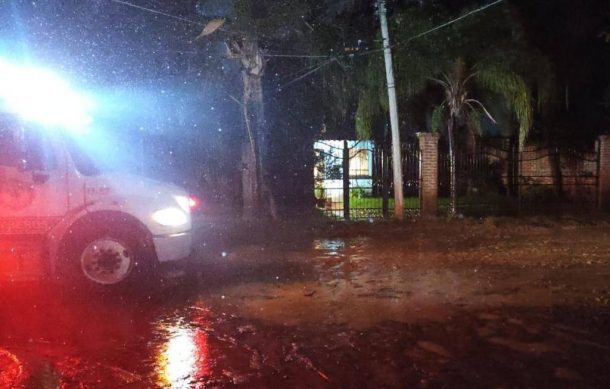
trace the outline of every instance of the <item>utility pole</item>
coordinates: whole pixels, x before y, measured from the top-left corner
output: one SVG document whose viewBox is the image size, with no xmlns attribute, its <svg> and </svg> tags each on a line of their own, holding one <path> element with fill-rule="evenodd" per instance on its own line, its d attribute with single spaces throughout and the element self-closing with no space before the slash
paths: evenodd
<svg viewBox="0 0 610 389">
<path fill-rule="evenodd" d="M 386 11 L 385 0 L 378 0 L 378 9 L 382 34 L 389 99 L 389 105 L 391 129 L 392 145 L 393 178 L 394 186 L 395 211 L 394 214 L 397 219 L 402 220 L 404 215 L 403 192 L 403 182 L 402 167 L 401 148 L 398 117 L 396 93 L 392 56 L 389 35 Z"/>
</svg>

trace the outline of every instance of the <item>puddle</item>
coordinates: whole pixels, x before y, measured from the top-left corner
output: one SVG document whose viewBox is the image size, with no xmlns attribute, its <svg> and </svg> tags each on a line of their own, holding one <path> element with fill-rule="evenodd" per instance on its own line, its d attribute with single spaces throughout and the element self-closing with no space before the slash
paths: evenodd
<svg viewBox="0 0 610 389">
<path fill-rule="evenodd" d="M 610 317 L 607 263 L 576 263 L 579 258 L 604 257 L 610 250 L 610 240 L 596 239 L 593 247 L 590 234 L 570 230 L 570 255 L 547 234 L 542 242 L 528 235 L 517 239 L 480 242 L 457 232 L 425 236 L 424 232 L 411 236 L 399 230 L 393 240 L 385 236 L 307 241 L 303 246 L 244 245 L 227 251 L 229 255 L 204 265 L 199 283 L 181 285 L 137 301 L 92 295 L 69 299 L 58 297 L 42 287 L 39 294 L 27 289 L 4 297 L 0 312 L 0 386 L 11 387 L 25 373 L 36 383 L 54 379 L 66 387 L 161 387 L 174 388 L 243 386 L 248 387 L 360 387 L 364 381 L 375 387 L 472 387 L 481 382 L 493 387 L 554 386 L 576 381 L 583 386 L 602 387 L 608 380 Z"/>
<path fill-rule="evenodd" d="M 314 249 L 323 251 L 330 256 L 334 256 L 338 255 L 340 251 L 344 249 L 346 245 L 345 241 L 341 239 L 330 239 L 332 240 L 324 239 L 319 240 L 315 240 L 313 244 Z"/>
<path fill-rule="evenodd" d="M 209 378 L 210 374 L 209 366 L 210 362 L 209 358 L 208 335 L 202 330 L 181 324 L 176 324 L 162 329 L 167 333 L 162 337 L 166 339 L 160 348 L 155 360 L 157 376 L 157 384 L 162 387 L 173 388 L 190 388 L 195 382 L 202 382 Z"/>
</svg>

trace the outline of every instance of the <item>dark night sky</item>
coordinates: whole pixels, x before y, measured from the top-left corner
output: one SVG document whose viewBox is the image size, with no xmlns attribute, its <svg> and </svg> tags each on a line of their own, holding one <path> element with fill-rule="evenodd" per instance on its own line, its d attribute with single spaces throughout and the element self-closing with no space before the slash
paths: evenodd
<svg viewBox="0 0 610 389">
<path fill-rule="evenodd" d="M 610 122 L 600 107 L 605 90 L 610 92 L 610 41 L 606 41 L 606 33 L 610 32 L 610 2 L 603 0 L 574 1 L 570 0 L 547 1 L 543 0 L 520 0 L 515 2 L 521 14 L 529 35 L 530 42 L 550 57 L 554 64 L 554 69 L 560 86 L 569 90 L 570 110 L 561 117 L 571 129 L 570 138 L 577 141 L 579 137 L 590 138 L 601 132 L 610 132 Z"/>
<path fill-rule="evenodd" d="M 213 155 L 222 156 L 233 143 L 232 132 L 239 131 L 239 116 L 236 112 L 236 106 L 224 92 L 238 74 L 238 65 L 233 61 L 206 61 L 207 56 L 218 53 L 218 45 L 211 45 L 203 51 L 190 42 L 201 31 L 199 25 L 185 23 L 105 0 L 86 1 L 72 0 L 50 1 L 29 1 L 13 0 L 0 3 L 0 14 L 7 15 L 0 29 L 0 56 L 8 59 L 29 61 L 58 71 L 76 86 L 95 96 L 97 109 L 95 113 L 96 122 L 107 130 L 117 132 L 128 143 L 139 144 L 139 137 L 144 134 L 150 153 L 149 170 L 176 180 L 197 178 L 202 165 Z M 186 2 L 182 6 L 160 1 L 139 1 L 154 9 L 170 11 L 174 15 L 184 14 L 194 21 L 200 19 Z M 174 171 L 181 172 L 183 177 L 176 178 Z"/>
<path fill-rule="evenodd" d="M 219 56 L 223 49 L 203 50 L 190 42 L 199 33 L 201 26 L 178 21 L 106 0 L 76 0 L 36 1 L 11 0 L 0 3 L 0 14 L 6 15 L 0 29 L 0 52 L 9 56 L 28 56 L 63 71 L 82 85 L 90 85 L 96 88 L 141 82 L 145 84 L 161 78 L 185 77 L 190 65 L 206 63 L 206 56 Z M 568 0 L 515 0 L 532 42 L 555 60 L 558 76 L 571 79 L 575 93 L 589 93 L 596 84 L 607 82 L 608 51 L 610 44 L 604 44 L 599 34 L 610 29 L 610 6 L 603 0 L 574 1 Z M 135 3 L 203 23 L 205 19 L 195 11 L 195 1 L 170 2 L 157 0 L 142 0 Z M 481 1 L 463 1 L 462 4 L 479 4 Z M 232 60 L 221 64 L 230 69 Z"/>
<path fill-rule="evenodd" d="M 154 79 L 166 74 L 179 74 L 182 69 L 177 66 L 184 61 L 182 51 L 189 51 L 193 49 L 189 42 L 189 38 L 197 34 L 199 26 L 190 25 L 105 0 L 85 1 L 72 0 L 50 1 L 28 1 L 12 0 L 0 4 L 2 15 L 12 15 L 2 26 L 3 51 L 18 56 L 36 56 L 37 61 L 42 61 L 78 74 L 79 79 L 96 84 L 111 83 L 115 84 L 136 79 Z"/>
<path fill-rule="evenodd" d="M 205 62 L 205 55 L 218 55 L 219 51 L 202 51 L 190 41 L 200 32 L 200 26 L 174 20 L 106 0 L 76 0 L 36 1 L 11 0 L 0 3 L 0 14 L 6 15 L 0 28 L 0 51 L 11 56 L 29 56 L 63 71 L 83 84 L 91 84 L 96 87 L 153 80 L 166 77 L 183 76 L 187 71 L 189 61 Z M 610 29 L 610 5 L 604 0 L 573 1 L 569 0 L 515 0 L 533 43 L 555 59 L 559 73 L 563 76 L 582 79 L 576 87 L 589 88 L 592 83 L 602 81 L 599 77 L 606 73 L 609 44 L 604 45 L 598 35 Z M 194 1 L 171 2 L 156 0 L 142 0 L 135 3 L 203 23 L 204 19 L 195 12 Z M 464 0 L 463 4 L 482 3 Z"/>
<path fill-rule="evenodd" d="M 243 131 L 240 127 L 238 107 L 228 95 L 239 96 L 239 65 L 234 61 L 219 58 L 223 52 L 221 45 L 210 43 L 199 47 L 190 42 L 201 30 L 200 25 L 177 21 L 106 0 L 72 0 L 38 1 L 6 0 L 0 3 L 0 14 L 4 16 L 0 28 L 0 56 L 12 58 L 27 58 L 58 70 L 77 85 L 100 95 L 106 110 L 99 115 L 106 120 L 107 125 L 129 131 L 143 127 L 152 134 L 160 134 L 158 140 L 165 152 L 172 151 L 185 156 L 180 164 L 187 166 L 194 172 L 208 159 L 216 155 L 223 164 L 236 164 L 226 157 L 227 150 L 235 147 Z M 603 31 L 610 32 L 610 8 L 608 0 L 513 0 L 525 26 L 530 42 L 553 59 L 560 83 L 570 86 L 571 112 L 565 117 L 592 133 L 607 130 L 599 105 L 604 90 L 610 83 L 610 44 L 599 36 Z M 308 110 L 294 104 L 317 104 L 315 97 L 307 94 L 310 83 L 299 83 L 283 94 L 270 90 L 268 111 L 273 115 L 281 137 L 292 137 L 293 143 L 305 142 L 314 136 L 322 119 L 310 117 L 316 109 Z M 203 23 L 205 18 L 197 14 L 194 1 L 138 0 L 134 3 Z M 270 87 L 286 80 L 304 63 L 270 62 L 267 79 Z M 309 168 L 300 161 L 288 161 L 301 168 L 301 176 Z M 273 50 L 291 52 L 295 48 L 278 45 Z M 372 27 L 376 23 L 372 7 L 364 6 L 369 11 Z M 463 0 L 463 4 L 481 4 L 486 2 Z M 373 41 L 374 37 L 364 35 L 363 40 Z M 180 137 L 171 131 L 180 131 Z M 290 129 L 292 125 L 303 128 Z M 313 82 L 321 81 L 314 76 Z"/>
</svg>

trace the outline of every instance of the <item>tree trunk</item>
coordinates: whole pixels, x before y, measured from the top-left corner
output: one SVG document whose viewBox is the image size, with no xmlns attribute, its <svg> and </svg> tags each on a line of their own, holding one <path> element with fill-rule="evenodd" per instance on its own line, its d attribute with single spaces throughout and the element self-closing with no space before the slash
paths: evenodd
<svg viewBox="0 0 610 389">
<path fill-rule="evenodd" d="M 254 220 L 256 215 L 257 205 L 257 201 L 256 197 L 258 192 L 256 188 L 257 186 L 257 173 L 255 156 L 252 150 L 250 142 L 244 142 L 242 149 L 241 167 L 242 175 L 241 196 L 242 194 L 242 217 L 247 220 Z"/>
<path fill-rule="evenodd" d="M 515 197 L 518 195 L 519 175 L 520 172 L 519 159 L 520 148 L 518 138 L 513 137 L 510 138 L 509 145 L 509 149 L 507 161 L 508 162 L 507 173 L 507 196 L 511 197 Z"/>
<path fill-rule="evenodd" d="M 255 162 L 255 171 L 250 173 L 255 180 L 254 184 L 243 190 L 253 190 L 255 193 L 243 193 L 244 199 L 253 198 L 255 212 L 260 216 L 267 215 L 275 219 L 277 218 L 275 203 L 266 181 L 264 162 L 268 156 L 268 141 L 264 105 L 262 81 L 264 70 L 264 61 L 256 39 L 250 38 L 233 45 L 238 52 L 242 63 L 242 80 L 243 84 L 242 113 L 247 132 L 250 145 L 251 153 Z"/>
<path fill-rule="evenodd" d="M 553 134 L 549 130 L 545 131 L 546 145 L 549 155 L 549 160 L 551 172 L 554 194 L 557 200 L 561 200 L 564 194 L 563 179 L 561 164 L 561 151 L 554 139 Z M 561 124 L 557 124 L 556 128 Z"/>
<path fill-rule="evenodd" d="M 477 155 L 477 151 L 480 146 L 477 142 L 476 134 L 475 133 L 471 126 L 467 126 L 467 132 L 466 137 L 467 137 L 465 150 L 468 152 L 465 156 L 467 160 L 468 172 L 466 186 L 466 193 L 469 197 L 475 193 L 475 179 L 474 166 L 478 165 Z"/>
<path fill-rule="evenodd" d="M 553 178 L 553 182 L 555 191 L 555 195 L 558 200 L 562 199 L 564 195 L 563 180 L 561 165 L 561 150 L 557 147 L 553 147 L 549 146 L 550 156 L 551 156 L 550 161 L 551 169 Z"/>
<path fill-rule="evenodd" d="M 454 134 L 454 129 L 455 119 L 452 117 L 450 117 L 448 123 L 448 138 L 449 148 L 450 170 L 450 205 L 449 214 L 453 217 L 456 213 L 457 207 L 457 186 L 456 163 L 455 143 Z"/>
</svg>

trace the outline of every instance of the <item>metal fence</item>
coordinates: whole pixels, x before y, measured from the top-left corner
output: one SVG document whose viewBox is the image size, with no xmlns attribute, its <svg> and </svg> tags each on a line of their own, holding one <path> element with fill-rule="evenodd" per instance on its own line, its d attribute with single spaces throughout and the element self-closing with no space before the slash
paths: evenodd
<svg viewBox="0 0 610 389">
<path fill-rule="evenodd" d="M 520 150 L 515 139 L 503 138 L 477 139 L 476 143 L 468 147 L 461 145 L 456 152 L 457 206 L 460 213 L 471 215 L 495 215 L 569 212 L 594 210 L 597 204 L 598 172 L 599 167 L 598 154 L 595 150 L 582 150 L 536 147 L 529 146 Z M 389 145 L 377 144 L 371 141 L 321 141 L 316 143 L 316 195 L 318 209 L 328 216 L 343 219 L 374 219 L 394 216 L 394 189 L 392 171 L 392 160 Z M 420 213 L 421 157 L 418 141 L 414 136 L 402 144 L 403 187 L 405 215 L 414 217 Z M 447 213 L 450 203 L 450 160 L 447 144 L 442 140 L 439 145 L 438 164 L 438 213 Z"/>
<path fill-rule="evenodd" d="M 509 139 L 503 138 L 490 138 L 467 147 L 459 147 L 456 151 L 456 161 L 457 203 L 459 212 L 470 214 L 494 214 L 511 212 L 510 197 L 516 193 L 516 169 L 515 148 Z M 448 211 L 450 202 L 450 157 L 447 142 L 441 141 L 439 145 L 439 175 L 438 180 L 439 210 L 442 214 Z"/>
<path fill-rule="evenodd" d="M 374 219 L 393 216 L 394 211 L 392 161 L 389 147 L 370 141 L 318 141 L 315 147 L 317 159 L 315 183 L 316 187 L 315 192 L 318 208 L 328 216 L 335 218 L 358 220 L 359 219 Z M 414 215 L 419 212 L 419 189 L 420 185 L 419 166 L 419 150 L 417 139 L 413 138 L 402 144 L 403 175 L 405 199 L 405 214 Z"/>
<path fill-rule="evenodd" d="M 596 211 L 597 206 L 597 196 L 599 160 L 595 150 L 579 150 L 568 148 L 537 148 L 531 147 L 523 150 L 519 155 L 518 199 L 519 208 L 521 212 L 533 213 L 538 212 L 550 213 Z"/>
<path fill-rule="evenodd" d="M 594 210 L 596 205 L 597 175 L 597 154 L 593 151 L 539 147 L 526 147 L 519 151 L 516 140 L 507 138 L 480 139 L 475 146 L 458 149 L 456 153 L 457 200 L 458 212 L 474 215 L 487 215 L 552 213 L 590 210 Z M 439 149 L 439 211 L 444 212 L 449 210 L 450 184 L 450 162 L 448 148 L 445 142 L 441 142 Z"/>
</svg>

